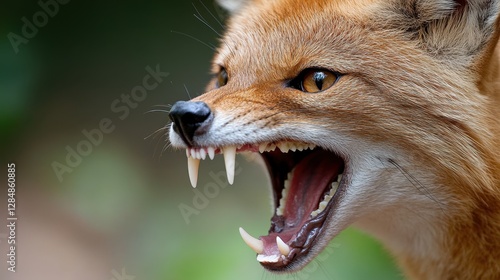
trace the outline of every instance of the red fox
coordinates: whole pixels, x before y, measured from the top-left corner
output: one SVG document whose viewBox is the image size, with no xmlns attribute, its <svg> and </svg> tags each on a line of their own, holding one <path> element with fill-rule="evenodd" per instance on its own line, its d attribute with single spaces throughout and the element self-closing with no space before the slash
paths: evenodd
<svg viewBox="0 0 500 280">
<path fill-rule="evenodd" d="M 225 5 L 233 11 L 225 34 L 213 61 L 213 78 L 204 94 L 190 101 L 178 101 L 171 109 L 170 141 L 174 147 L 187 149 L 190 183 L 196 185 L 200 160 L 223 153 L 229 182 L 233 183 L 236 153 L 260 153 L 269 173 L 275 208 L 268 234 L 255 239 L 240 228 L 243 239 L 257 254 L 257 259 L 268 271 L 291 272 L 300 270 L 324 249 L 328 242 L 349 225 L 355 225 L 380 240 L 392 254 L 409 279 L 500 279 L 500 49 L 497 45 L 499 34 L 500 0 L 259 0 L 237 1 L 225 0 Z"/>
</svg>

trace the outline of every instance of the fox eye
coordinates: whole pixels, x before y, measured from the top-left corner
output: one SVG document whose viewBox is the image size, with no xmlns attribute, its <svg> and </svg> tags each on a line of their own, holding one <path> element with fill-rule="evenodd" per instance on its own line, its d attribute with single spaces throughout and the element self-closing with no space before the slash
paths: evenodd
<svg viewBox="0 0 500 280">
<path fill-rule="evenodd" d="M 303 71 L 298 77 L 298 81 L 293 84 L 297 85 L 294 87 L 304 92 L 311 93 L 317 93 L 325 90 L 329 88 L 335 84 L 338 79 L 340 75 L 331 71 L 324 69 L 316 69 L 310 68 Z"/>
<path fill-rule="evenodd" d="M 228 81 L 228 75 L 226 70 L 224 69 L 226 68 L 221 68 L 221 69 L 217 75 L 217 87 L 222 87 L 226 85 Z"/>
</svg>

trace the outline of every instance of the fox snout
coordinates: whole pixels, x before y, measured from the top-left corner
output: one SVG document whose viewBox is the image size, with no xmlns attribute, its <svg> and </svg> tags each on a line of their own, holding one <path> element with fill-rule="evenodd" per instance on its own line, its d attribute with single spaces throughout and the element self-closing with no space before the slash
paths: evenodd
<svg viewBox="0 0 500 280">
<path fill-rule="evenodd" d="M 173 123 L 172 128 L 182 139 L 189 147 L 193 147 L 193 139 L 195 134 L 200 133 L 209 126 L 214 117 L 209 106 L 205 102 L 181 101 L 177 101 L 173 106 L 169 114 L 169 117 Z"/>
</svg>

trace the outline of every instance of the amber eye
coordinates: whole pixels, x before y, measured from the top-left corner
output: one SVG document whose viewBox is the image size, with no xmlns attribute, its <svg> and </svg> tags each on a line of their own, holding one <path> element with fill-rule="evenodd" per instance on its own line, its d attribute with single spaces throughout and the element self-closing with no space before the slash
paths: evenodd
<svg viewBox="0 0 500 280">
<path fill-rule="evenodd" d="M 228 81 L 228 76 L 227 71 L 223 68 L 221 68 L 221 69 L 217 75 L 217 87 L 222 87 L 226 85 Z"/>
<path fill-rule="evenodd" d="M 299 76 L 299 79 L 297 88 L 305 92 L 310 93 L 317 93 L 325 90 L 329 88 L 336 83 L 340 75 L 325 69 L 314 69 L 312 68 L 304 70 Z"/>
</svg>

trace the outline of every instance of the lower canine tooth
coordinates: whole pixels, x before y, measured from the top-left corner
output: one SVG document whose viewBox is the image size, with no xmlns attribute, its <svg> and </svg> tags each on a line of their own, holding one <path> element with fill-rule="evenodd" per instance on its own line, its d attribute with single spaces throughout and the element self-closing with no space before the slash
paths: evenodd
<svg viewBox="0 0 500 280">
<path fill-rule="evenodd" d="M 223 152 L 226 170 L 228 180 L 229 184 L 231 184 L 232 185 L 234 181 L 235 163 L 236 151 L 236 147 L 232 146 L 228 146 L 228 147 L 223 148 Z"/>
<path fill-rule="evenodd" d="M 196 188 L 197 183 L 199 166 L 200 160 L 192 157 L 188 157 L 188 171 L 191 184 L 193 188 Z"/>
<path fill-rule="evenodd" d="M 258 254 L 262 254 L 264 251 L 264 245 L 263 241 L 260 240 L 253 237 L 249 234 L 242 228 L 240 226 L 239 231 L 241 236 L 245 243 L 253 250 Z"/>
<path fill-rule="evenodd" d="M 279 250 L 282 255 L 286 256 L 288 255 L 290 251 L 290 247 L 278 236 L 276 238 L 277 246 Z"/>
</svg>

